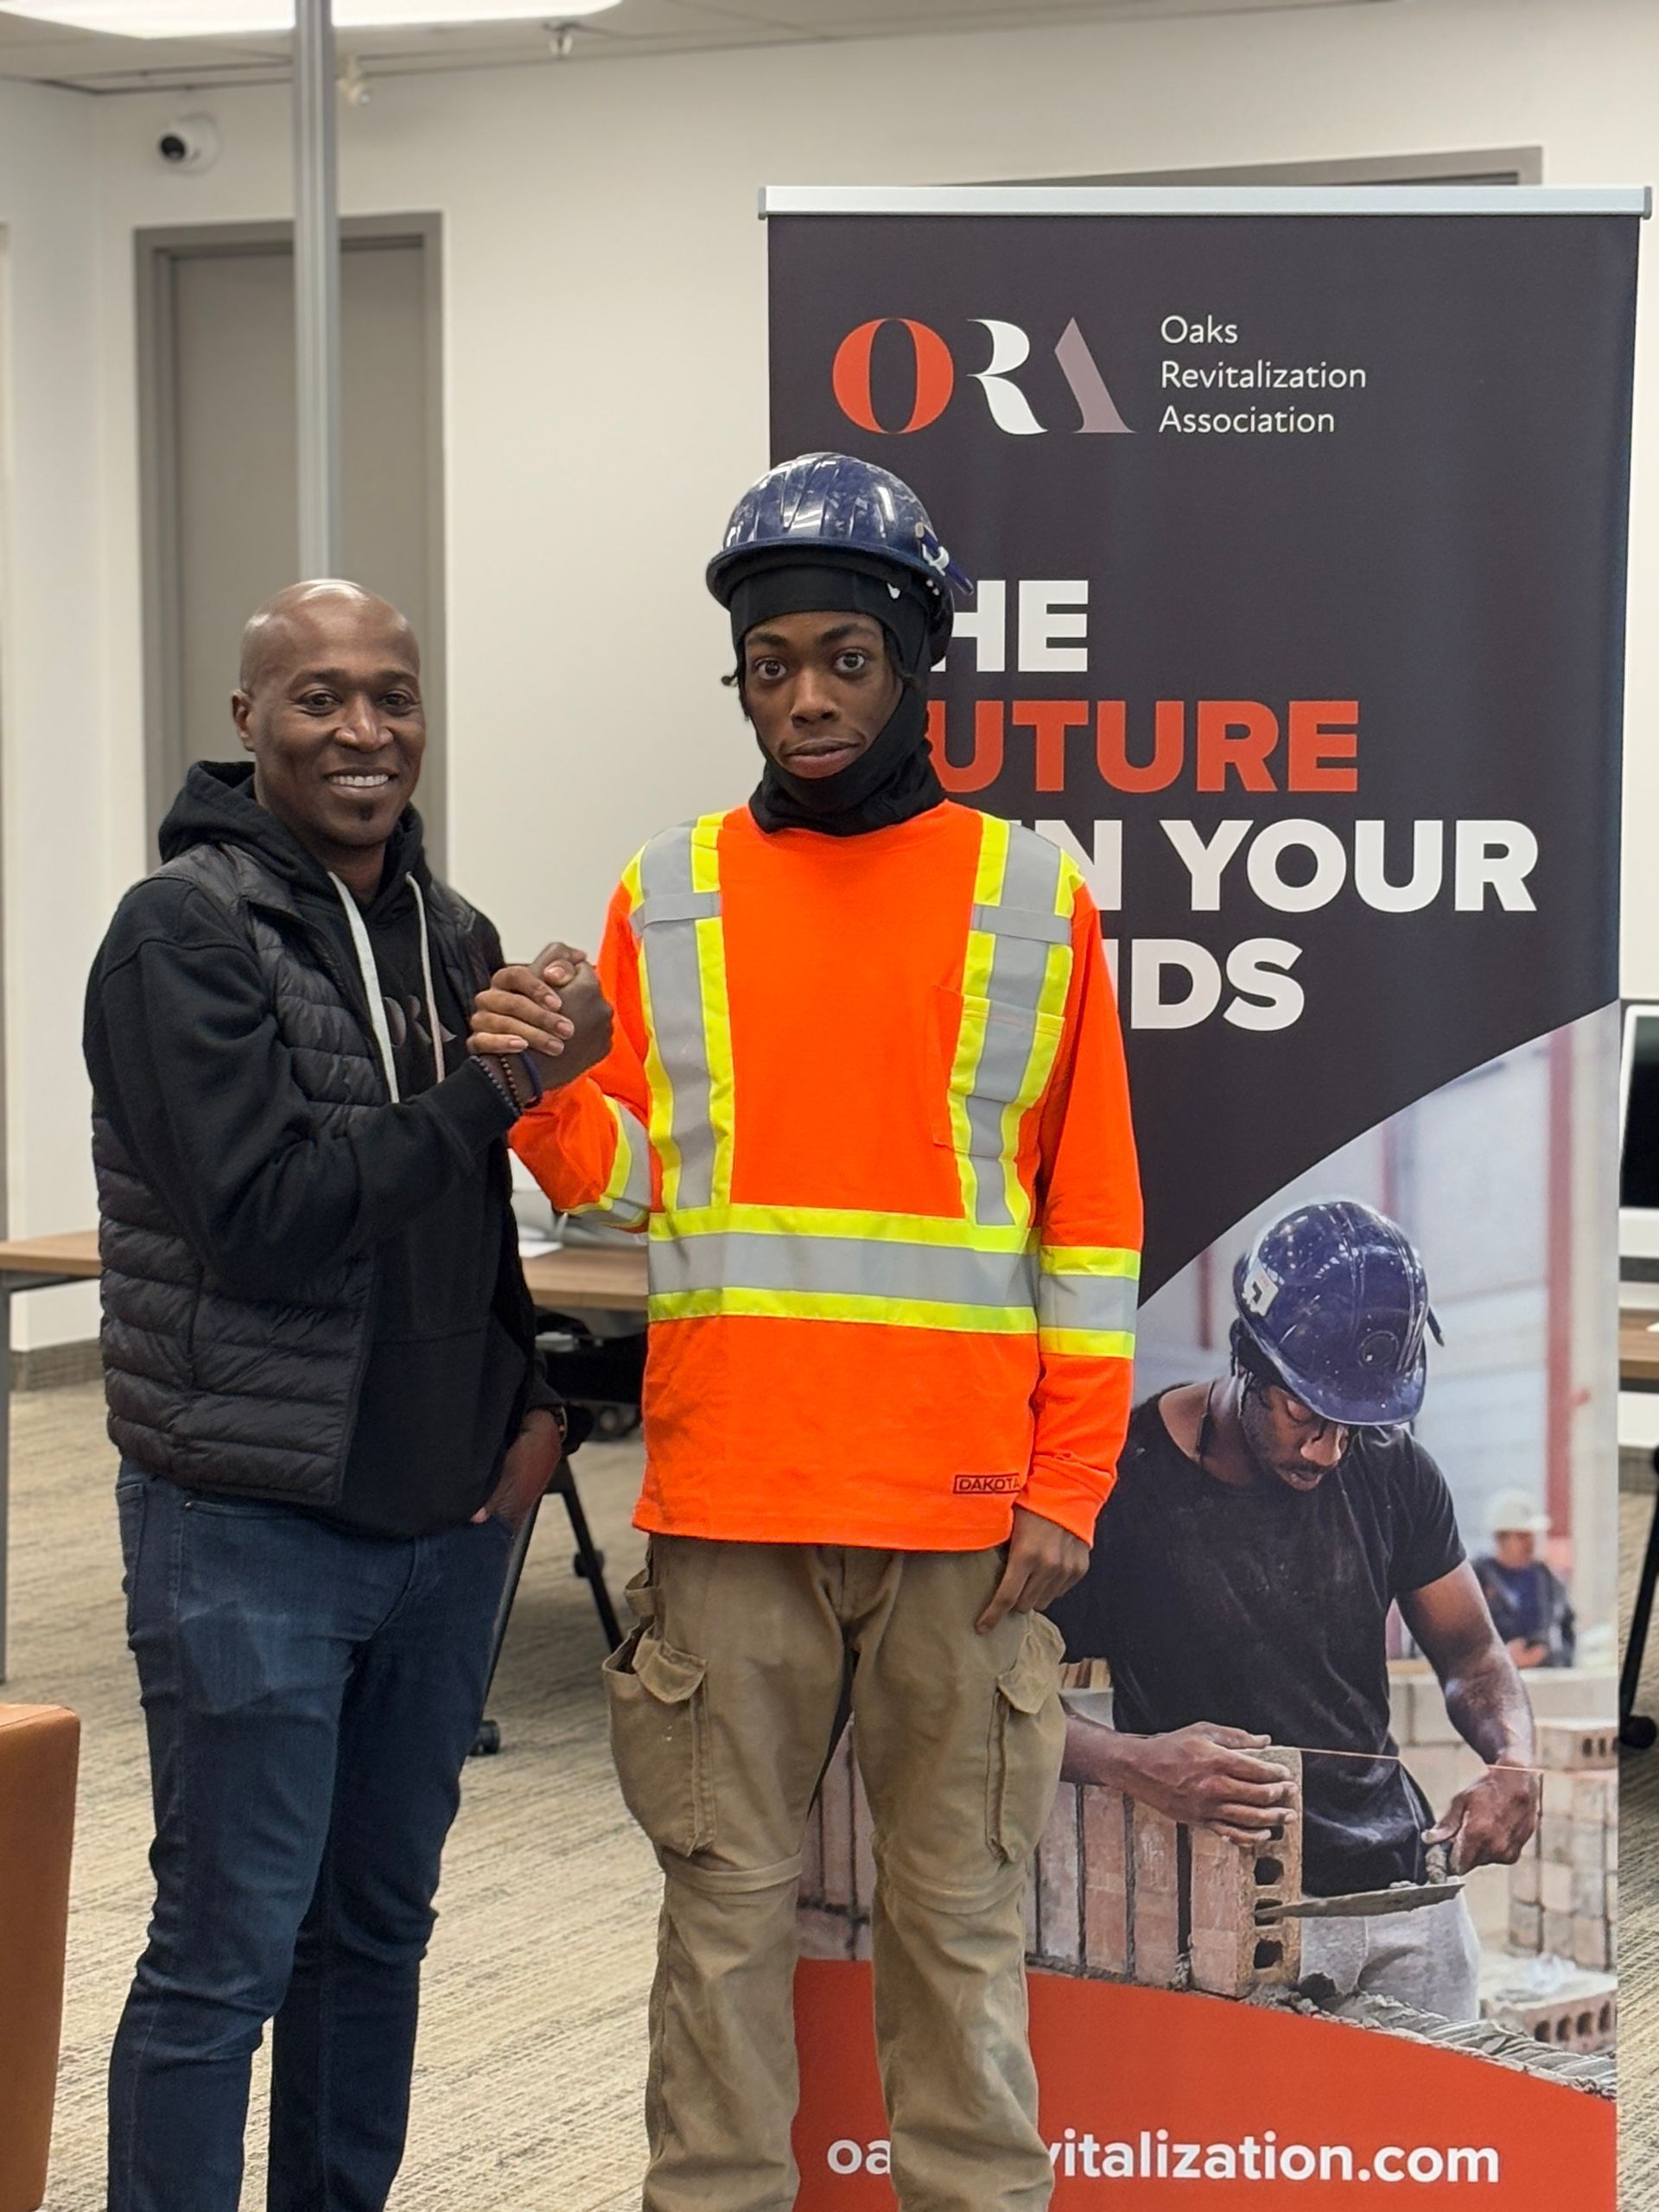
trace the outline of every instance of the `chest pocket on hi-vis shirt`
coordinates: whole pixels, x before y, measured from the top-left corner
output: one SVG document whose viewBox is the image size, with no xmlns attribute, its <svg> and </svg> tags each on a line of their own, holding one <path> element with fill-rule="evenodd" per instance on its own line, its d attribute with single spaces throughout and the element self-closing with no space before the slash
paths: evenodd
<svg viewBox="0 0 1659 2212">
<path fill-rule="evenodd" d="M 1065 1031 L 1062 1017 L 936 986 L 935 1033 L 939 1040 L 942 1079 L 932 1103 L 932 1133 L 936 1142 L 981 1160 L 998 1160 L 1017 1145 L 1018 1124 L 1046 1088 Z M 1015 1108 L 1012 1128 L 1007 1127 L 1007 1109 Z"/>
</svg>

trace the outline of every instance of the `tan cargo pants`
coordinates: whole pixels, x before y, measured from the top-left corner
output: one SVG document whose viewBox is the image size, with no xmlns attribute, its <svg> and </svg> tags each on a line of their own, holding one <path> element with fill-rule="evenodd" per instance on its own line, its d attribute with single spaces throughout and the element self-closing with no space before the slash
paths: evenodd
<svg viewBox="0 0 1659 2212">
<path fill-rule="evenodd" d="M 806 1816 L 827 1756 L 849 1659 L 857 1758 L 872 1810 L 877 1879 L 873 1922 L 876 2035 L 891 2134 L 893 2181 L 903 2212 L 1040 2212 L 1052 2199 L 1052 2165 L 1036 2126 L 1036 2082 L 1027 2045 L 1023 1904 L 1031 1855 L 1056 1795 L 1065 1728 L 1058 1692 L 1060 1635 L 1042 1616 L 1012 1614 L 984 1637 L 973 1626 L 1001 1577 L 1001 1553 L 913 1553 L 657 1537 L 629 1598 L 642 1624 L 606 1665 L 614 1753 L 624 1797 L 656 1847 L 666 1879 L 651 2015 L 645 2212 L 791 2212 L 798 2181 L 790 2141 L 799 2085 L 792 2017 L 796 1903 Z"/>
</svg>

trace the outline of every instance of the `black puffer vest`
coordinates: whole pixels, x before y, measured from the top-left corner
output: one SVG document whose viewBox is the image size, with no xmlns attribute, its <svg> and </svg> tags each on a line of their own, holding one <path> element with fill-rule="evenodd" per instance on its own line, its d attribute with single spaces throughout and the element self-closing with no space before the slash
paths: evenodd
<svg viewBox="0 0 1659 2212">
<path fill-rule="evenodd" d="M 95 1101 L 92 1144 L 100 1210 L 104 1349 L 110 1436 L 127 1459 L 187 1486 L 327 1507 L 339 1499 L 367 1350 L 374 1259 L 368 1254 L 320 1266 L 302 1302 L 238 1297 L 226 1291 L 138 1173 Z M 325 1131 L 341 1131 L 386 1105 L 386 1089 L 358 982 L 302 918 L 289 887 L 253 853 L 238 846 L 202 843 L 170 860 L 161 873 L 204 890 L 251 946 L 268 982 L 276 1025 L 291 1053 L 294 1073 Z M 475 912 L 447 886 L 432 881 L 427 898 L 434 955 L 466 1003 L 489 979 Z"/>
</svg>

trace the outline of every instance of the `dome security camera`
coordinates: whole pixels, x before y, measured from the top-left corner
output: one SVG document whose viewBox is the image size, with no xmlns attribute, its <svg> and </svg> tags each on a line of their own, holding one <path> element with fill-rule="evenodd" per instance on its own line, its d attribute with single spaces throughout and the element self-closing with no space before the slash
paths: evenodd
<svg viewBox="0 0 1659 2212">
<path fill-rule="evenodd" d="M 156 139 L 156 155 L 165 166 L 183 169 L 200 169 L 210 167 L 219 152 L 219 137 L 216 124 L 208 118 L 200 115 L 181 118 L 167 125 Z"/>
</svg>

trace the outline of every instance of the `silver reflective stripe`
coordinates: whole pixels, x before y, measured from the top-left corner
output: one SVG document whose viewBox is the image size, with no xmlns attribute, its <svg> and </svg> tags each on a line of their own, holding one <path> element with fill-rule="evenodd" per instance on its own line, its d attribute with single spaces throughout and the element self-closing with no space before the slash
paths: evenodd
<svg viewBox="0 0 1659 2212">
<path fill-rule="evenodd" d="M 1069 941 L 1071 925 L 1066 918 L 1052 912 L 1016 911 L 1005 906 L 978 905 L 973 909 L 972 928 L 989 933 L 1027 938 L 1048 944 L 1064 944 Z"/>
<path fill-rule="evenodd" d="M 985 1253 L 938 1245 L 907 1245 L 885 1240 L 719 1232 L 651 1241 L 650 1285 L 653 1297 L 732 1288 L 868 1297 L 988 1307 L 1033 1306 L 1035 1256 L 1030 1252 Z"/>
<path fill-rule="evenodd" d="M 1134 1332 L 1140 1287 L 1135 1278 L 1089 1274 L 1054 1274 L 1044 1273 L 1039 1281 L 1037 1306 L 1039 1328 L 1096 1332 Z"/>
<path fill-rule="evenodd" d="M 1003 1156 L 1003 1109 L 1020 1095 L 1038 1033 L 1039 1002 L 1046 977 L 1049 947 L 1070 941 L 1070 923 L 1055 912 L 1062 864 L 1058 849 L 1016 826 L 1010 833 L 1001 900 L 975 907 L 972 926 L 991 935 L 995 941 L 983 1044 L 965 1106 L 970 1133 L 969 1152 L 976 1158 L 995 1161 Z M 985 1226 L 1012 1226 L 1014 1217 L 1003 1178 L 982 1173 L 978 1179 L 976 1219 Z"/>
<path fill-rule="evenodd" d="M 620 1123 L 619 1140 L 627 1146 L 629 1158 L 626 1175 L 623 1185 L 607 1203 L 619 1212 L 636 1212 L 643 1217 L 650 1212 L 652 1198 L 652 1154 L 647 1131 L 634 1112 L 619 1101 L 611 1101 Z"/>
<path fill-rule="evenodd" d="M 712 1204 L 716 1143 L 710 1117 L 711 1082 L 696 934 L 699 921 L 720 916 L 719 893 L 696 892 L 692 880 L 693 826 L 684 825 L 660 835 L 645 847 L 640 863 L 641 898 L 633 918 L 645 965 L 656 1046 L 670 1090 L 670 1136 L 681 1158 L 677 1204 L 689 1208 Z"/>
<path fill-rule="evenodd" d="M 721 912 L 721 894 L 717 892 L 687 891 L 681 893 L 664 893 L 650 894 L 631 918 L 635 934 L 639 935 L 646 925 L 718 918 Z"/>
</svg>

